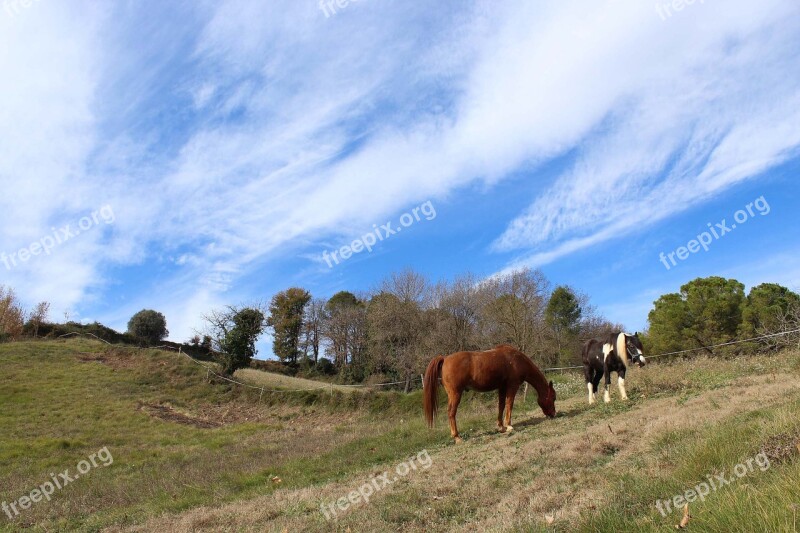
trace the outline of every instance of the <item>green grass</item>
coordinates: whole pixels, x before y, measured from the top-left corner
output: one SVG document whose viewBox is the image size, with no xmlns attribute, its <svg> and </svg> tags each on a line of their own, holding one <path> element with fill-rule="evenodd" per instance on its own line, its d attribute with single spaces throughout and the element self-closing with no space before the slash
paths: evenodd
<svg viewBox="0 0 800 533">
<path fill-rule="evenodd" d="M 446 423 L 440 419 L 434 431 L 426 430 L 421 414 L 421 393 L 325 390 L 265 394 L 217 380 L 208 381 L 205 370 L 178 354 L 153 350 L 125 350 L 82 339 L 0 344 L 0 501 L 12 502 L 48 480 L 50 472 L 61 472 L 106 446 L 114 457 L 113 465 L 96 469 L 11 522 L 0 512 L 0 531 L 100 530 L 104 527 L 134 525 L 164 513 L 175 514 L 204 505 L 217 506 L 287 490 L 322 486 L 352 478 L 367 479 L 379 465 L 394 465 L 425 448 L 433 455 L 452 450 Z M 665 430 L 647 448 L 618 464 L 614 447 L 600 452 L 590 468 L 614 485 L 607 502 L 569 522 L 554 524 L 563 531 L 655 531 L 673 528 L 680 518 L 677 512 L 664 519 L 653 504 L 689 489 L 719 469 L 728 469 L 761 451 L 800 436 L 800 394 L 792 394 L 779 408 L 759 409 L 725 419 L 701 430 Z M 637 409 L 657 399 L 681 409 L 702 393 L 726 387 L 743 376 L 800 370 L 797 357 L 783 356 L 724 361 L 703 359 L 634 369 L 629 376 L 629 401 L 587 406 L 582 376 L 576 373 L 553 374 L 563 412 L 556 422 L 518 428 L 518 437 L 498 437 L 494 428 L 496 395 L 468 392 L 463 396 L 458 421 L 467 451 L 508 442 L 509 448 L 495 448 L 495 454 L 515 453 L 537 438 L 582 439 L 587 425 Z M 692 506 L 692 529 L 699 531 L 745 531 L 743 524 L 764 524 L 764 531 L 792 531 L 800 490 L 800 464 L 791 453 L 764 473 L 757 471 Z M 341 522 L 357 528 L 372 511 L 390 528 L 424 528 L 435 508 L 438 529 L 467 524 L 490 511 L 485 506 L 550 468 L 547 453 L 532 456 L 524 468 L 503 468 L 466 502 L 450 496 L 431 503 L 426 492 L 399 490 L 385 496 L 379 507 L 357 508 Z M 279 511 L 283 517 L 302 517 L 314 530 L 328 527 L 313 500 L 305 499 Z M 529 389 L 526 403 L 519 396 L 515 405 L 515 422 L 539 415 L 535 392 Z M 552 488 L 560 499 L 570 499 L 571 481 Z M 158 418 L 158 408 L 174 418 Z M 545 530 L 536 522 L 530 530 Z M 440 390 L 440 407 L 446 403 Z"/>
<path fill-rule="evenodd" d="M 657 462 L 659 475 L 654 476 L 651 471 L 639 473 L 633 468 L 616 475 L 616 487 L 610 503 L 597 513 L 586 514 L 577 531 L 662 531 L 678 523 L 682 515 L 681 510 L 673 511 L 665 517 L 657 510 L 656 501 L 670 500 L 719 473 L 735 481 L 690 504 L 691 529 L 701 531 L 749 532 L 753 531 L 796 532 L 796 511 L 800 501 L 800 460 L 792 449 L 785 459 L 772 458 L 765 470 L 760 467 L 767 463 L 752 462 L 752 470 L 737 479 L 732 470 L 766 449 L 771 440 L 780 435 L 800 436 L 800 421 L 795 414 L 800 411 L 800 399 L 795 396 L 779 409 L 759 410 L 735 417 L 701 431 L 676 431 L 663 434 L 651 451 L 651 459 Z"/>
<path fill-rule="evenodd" d="M 379 463 L 443 443 L 439 433 L 427 431 L 420 415 L 421 393 L 410 394 L 370 392 L 313 391 L 291 394 L 265 394 L 259 403 L 259 392 L 220 382 L 208 383 L 204 369 L 169 351 L 112 349 L 113 362 L 92 361 L 107 354 L 108 347 L 94 341 L 80 339 L 55 342 L 25 342 L 0 345 L 0 428 L 0 501 L 15 501 L 49 479 L 49 473 L 70 468 L 105 446 L 115 458 L 112 466 L 97 469 L 54 495 L 51 502 L 42 502 L 25 511 L 12 523 L 0 512 L 0 530 L 12 531 L 21 525 L 43 530 L 60 529 L 96 530 L 111 524 L 132 524 L 164 512 L 177 512 L 204 504 L 219 503 L 291 487 L 327 482 Z M 151 417 L 141 405 L 166 405 L 190 417 L 215 420 L 226 411 L 246 411 L 250 420 L 240 419 L 210 430 Z M 470 432 L 469 409 L 465 407 L 464 428 Z M 329 420 L 344 416 L 343 423 L 329 426 Z M 280 486 L 271 481 L 276 475 L 282 479 Z"/>
</svg>

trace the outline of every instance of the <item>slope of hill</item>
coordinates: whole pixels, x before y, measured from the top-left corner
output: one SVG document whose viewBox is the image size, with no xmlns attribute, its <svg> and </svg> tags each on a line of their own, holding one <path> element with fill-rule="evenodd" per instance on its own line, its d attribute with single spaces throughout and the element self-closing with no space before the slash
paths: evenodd
<svg viewBox="0 0 800 533">
<path fill-rule="evenodd" d="M 324 382 L 284 375 L 249 368 L 239 370 L 235 373 L 234 377 L 246 383 L 267 388 L 285 389 L 302 391 L 307 390 L 319 390 L 326 391 L 335 390 L 340 392 L 349 393 L 359 390 L 359 388 L 327 383 Z"/>
<path fill-rule="evenodd" d="M 545 421 L 531 395 L 515 409 L 515 431 L 501 436 L 493 430 L 494 395 L 468 395 L 464 400 L 458 418 L 466 440 L 462 446 L 451 445 L 444 420 L 432 432 L 424 427 L 419 410 L 419 394 L 316 392 L 275 395 L 259 402 L 259 393 L 228 384 L 208 383 L 203 369 L 169 352 L 114 350 L 86 340 L 0 344 L 0 502 L 17 501 L 50 478 L 49 474 L 72 468 L 105 446 L 113 458 L 113 464 L 98 467 L 12 519 L 0 513 L 0 529 L 176 531 L 323 530 L 382 531 L 518 530 L 541 531 L 659 531 L 679 523 L 681 512 L 660 513 L 655 505 L 720 474 L 732 478 L 735 467 L 763 452 L 770 466 L 750 468 L 746 475 L 692 503 L 690 528 L 699 531 L 793 531 L 800 497 L 800 463 L 798 456 L 800 391 L 798 353 L 726 361 L 701 359 L 654 365 L 629 373 L 629 402 L 587 406 L 580 376 L 557 376 L 559 417 Z M 366 485 L 373 485 L 368 504 L 361 499 L 344 510 L 335 506 Z"/>
</svg>

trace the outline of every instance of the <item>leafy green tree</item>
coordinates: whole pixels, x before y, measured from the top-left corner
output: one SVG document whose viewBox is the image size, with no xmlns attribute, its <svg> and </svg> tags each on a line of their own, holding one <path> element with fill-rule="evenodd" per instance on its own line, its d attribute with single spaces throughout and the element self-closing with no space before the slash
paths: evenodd
<svg viewBox="0 0 800 533">
<path fill-rule="evenodd" d="M 727 342 L 735 339 L 742 317 L 742 309 L 745 298 L 744 293 L 744 285 L 736 280 L 713 276 L 706 278 L 698 278 L 686 284 L 681 287 L 681 296 L 685 300 L 689 316 L 689 326 L 686 331 L 686 335 L 692 339 L 701 347 L 705 347 L 710 354 L 714 351 L 707 347 L 714 344 Z"/>
<path fill-rule="evenodd" d="M 152 310 L 141 310 L 134 315 L 129 321 L 127 327 L 127 332 L 131 335 L 149 344 L 154 344 L 164 339 L 169 333 L 167 329 L 166 319 L 162 313 Z"/>
<path fill-rule="evenodd" d="M 727 342 L 735 339 L 741 322 L 744 302 L 744 286 L 736 280 L 713 276 L 705 278 L 698 278 L 682 286 L 680 294 L 667 294 L 656 300 L 654 309 L 649 314 L 649 330 L 648 335 L 649 349 L 658 353 L 695 348 L 704 348 L 707 353 L 713 353 L 712 345 Z"/>
<path fill-rule="evenodd" d="M 267 325 L 273 328 L 274 339 L 273 346 L 273 351 L 281 360 L 296 363 L 300 352 L 300 336 L 303 329 L 304 310 L 312 296 L 305 290 L 301 288 L 290 288 L 285 291 L 277 293 L 273 298 L 269 307 L 270 315 L 267 319 Z"/>
<path fill-rule="evenodd" d="M 760 335 L 781 331 L 787 312 L 800 306 L 800 296 L 787 288 L 775 283 L 765 283 L 752 288 L 748 295 L 742 311 L 742 320 L 739 330 L 741 338 L 750 338 Z"/>
<path fill-rule="evenodd" d="M 649 328 L 646 337 L 646 353 L 666 353 L 686 349 L 691 346 L 685 337 L 685 332 L 690 326 L 688 307 L 679 293 L 664 294 L 654 302 L 654 307 L 648 315 Z"/>
<path fill-rule="evenodd" d="M 263 331 L 265 324 L 265 316 L 260 310 L 252 308 L 245 308 L 236 312 L 230 320 L 232 327 L 226 331 L 220 343 L 220 348 L 223 353 L 223 372 L 230 376 L 238 369 L 248 367 L 252 358 L 257 354 L 255 344 L 258 338 Z"/>
<path fill-rule="evenodd" d="M 552 331 L 559 355 L 563 355 L 564 350 L 577 335 L 580 328 L 580 323 L 582 315 L 582 309 L 577 297 L 569 287 L 558 286 L 553 292 L 545 309 L 545 320 Z"/>
</svg>

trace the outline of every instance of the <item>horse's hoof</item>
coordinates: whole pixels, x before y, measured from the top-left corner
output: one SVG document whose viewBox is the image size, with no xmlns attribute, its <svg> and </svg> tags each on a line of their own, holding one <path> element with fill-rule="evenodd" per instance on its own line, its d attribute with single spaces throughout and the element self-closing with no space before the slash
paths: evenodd
<svg viewBox="0 0 800 533">
<path fill-rule="evenodd" d="M 455 437 L 454 442 L 455 440 L 455 444 L 458 444 L 463 443 L 463 439 L 460 437 Z"/>
<path fill-rule="evenodd" d="M 514 431 L 513 430 L 513 426 L 509 425 L 506 427 L 507 431 L 508 432 Z"/>
</svg>

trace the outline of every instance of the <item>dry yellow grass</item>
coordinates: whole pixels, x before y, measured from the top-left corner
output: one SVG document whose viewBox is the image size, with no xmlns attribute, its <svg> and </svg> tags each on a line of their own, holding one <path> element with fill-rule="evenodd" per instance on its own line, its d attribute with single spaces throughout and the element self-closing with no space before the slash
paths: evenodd
<svg viewBox="0 0 800 533">
<path fill-rule="evenodd" d="M 249 368 L 237 370 L 233 377 L 246 383 L 262 387 L 276 389 L 299 390 L 332 390 L 349 393 L 360 389 L 356 387 L 350 387 L 342 385 L 323 383 L 323 382 L 289 376 Z"/>
<path fill-rule="evenodd" d="M 375 494 L 368 504 L 357 503 L 334 521 L 325 520 L 319 504 L 334 502 L 381 472 L 391 471 L 403 458 L 381 463 L 334 482 L 278 491 L 272 495 L 155 518 L 125 531 L 484 531 L 545 530 L 551 519 L 559 530 L 570 530 L 581 522 L 581 515 L 602 508 L 614 493 L 610 473 L 622 471 L 657 474 L 664 466 L 652 451 L 665 434 L 698 431 L 737 415 L 784 404 L 799 397 L 797 369 L 788 364 L 794 356 L 736 361 L 699 360 L 668 365 L 654 365 L 628 376 L 632 402 L 588 407 L 582 391 L 578 394 L 579 379 L 568 380 L 566 399 L 559 402 L 560 417 L 550 422 L 537 411 L 516 412 L 515 432 L 500 436 L 490 429 L 493 412 L 486 412 L 486 428 L 459 446 L 452 445 L 443 430 L 441 445 L 429 451 L 434 464 L 428 470 L 414 472 Z"/>
</svg>

